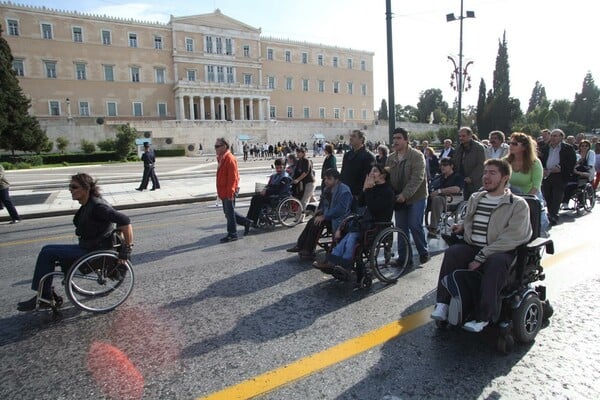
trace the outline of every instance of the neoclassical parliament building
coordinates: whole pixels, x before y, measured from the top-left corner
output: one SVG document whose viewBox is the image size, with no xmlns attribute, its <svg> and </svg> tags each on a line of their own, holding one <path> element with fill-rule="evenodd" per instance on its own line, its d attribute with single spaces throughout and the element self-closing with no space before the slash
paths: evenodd
<svg viewBox="0 0 600 400">
<path fill-rule="evenodd" d="M 107 125 L 127 122 L 146 131 L 154 131 L 156 139 L 168 136 L 172 142 L 201 143 L 202 127 L 220 128 L 224 123 L 230 124 L 223 132 L 246 132 L 259 140 L 281 139 L 282 133 L 276 133 L 273 122 L 289 123 L 293 126 L 310 126 L 314 131 L 338 126 L 344 135 L 348 127 L 362 127 L 373 123 L 373 52 L 261 36 L 261 30 L 224 15 L 220 10 L 195 16 L 171 17 L 168 23 L 148 22 L 0 2 L 0 23 L 14 58 L 13 68 L 25 93 L 31 100 L 30 112 L 59 133 L 69 133 L 68 123 L 104 120 Z"/>
</svg>

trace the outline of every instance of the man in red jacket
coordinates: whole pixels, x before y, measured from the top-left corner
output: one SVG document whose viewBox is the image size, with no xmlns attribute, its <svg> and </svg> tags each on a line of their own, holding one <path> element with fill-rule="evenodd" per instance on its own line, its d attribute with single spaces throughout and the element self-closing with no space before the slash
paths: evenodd
<svg viewBox="0 0 600 400">
<path fill-rule="evenodd" d="M 222 200 L 223 210 L 227 220 L 227 236 L 220 239 L 220 243 L 227 243 L 238 239 L 237 230 L 237 224 L 245 226 L 245 235 L 249 232 L 251 221 L 240 215 L 234 211 L 235 203 L 235 198 L 239 190 L 239 177 L 237 161 L 235 157 L 229 150 L 230 146 L 228 142 L 225 138 L 217 138 L 215 144 L 215 151 L 217 156 L 218 166 L 216 176 L 217 196 Z"/>
</svg>

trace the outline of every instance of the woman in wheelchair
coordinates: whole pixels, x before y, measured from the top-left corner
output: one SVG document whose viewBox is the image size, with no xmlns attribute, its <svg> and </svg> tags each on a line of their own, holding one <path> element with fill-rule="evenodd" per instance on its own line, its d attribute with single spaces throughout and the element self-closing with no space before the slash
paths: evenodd
<svg viewBox="0 0 600 400">
<path fill-rule="evenodd" d="M 579 144 L 577 156 L 578 158 L 570 180 L 565 188 L 565 195 L 564 193 L 562 208 L 567 209 L 569 200 L 575 195 L 579 186 L 585 186 L 586 183 L 593 181 L 595 174 L 595 154 L 591 149 L 591 143 L 587 140 L 582 140 Z"/>
<path fill-rule="evenodd" d="M 364 210 L 362 215 L 357 215 L 353 218 L 347 218 L 346 223 L 335 231 L 334 239 L 337 243 L 327 258 L 325 262 L 315 261 L 312 266 L 341 280 L 349 280 L 354 263 L 354 253 L 356 245 L 366 231 L 373 228 L 376 223 L 391 222 L 395 200 L 393 188 L 389 182 L 389 174 L 383 165 L 374 163 L 363 185 L 363 191 L 359 199 L 359 204 Z"/>
<path fill-rule="evenodd" d="M 54 271 L 56 262 L 60 263 L 66 272 L 74 261 L 92 251 L 113 248 L 113 225 L 117 224 L 117 229 L 121 231 L 123 238 L 118 257 L 121 263 L 130 259 L 133 242 L 133 233 L 129 217 L 113 208 L 101 197 L 97 183 L 89 174 L 81 173 L 71 176 L 69 188 L 73 200 L 78 201 L 81 205 L 74 217 L 75 232 L 78 237 L 78 244 L 65 244 L 47 245 L 43 247 L 38 256 L 31 286 L 31 290 L 38 291 L 41 278 L 45 275 Z M 37 295 L 28 300 L 18 303 L 17 310 L 22 311 L 34 311 L 37 306 Z M 45 280 L 42 290 L 42 298 L 49 301 L 54 295 L 52 291 L 52 281 L 51 277 Z M 40 300 L 40 308 L 48 308 L 50 303 Z"/>
<path fill-rule="evenodd" d="M 269 205 L 274 199 L 276 201 L 283 197 L 291 195 L 291 178 L 285 170 L 285 161 L 279 157 L 274 162 L 275 173 L 270 176 L 267 186 L 259 193 L 252 196 L 250 206 L 246 218 L 256 229 L 261 208 L 266 205 Z M 247 221 L 245 233 L 246 235 L 249 228 Z"/>
<path fill-rule="evenodd" d="M 447 321 L 449 312 L 454 313 L 453 307 L 458 307 L 458 303 L 451 300 L 452 296 L 445 281 L 456 271 L 466 269 L 479 272 L 481 279 L 479 293 L 472 294 L 476 297 L 474 319 L 465 323 L 463 329 L 478 333 L 491 322 L 495 321 L 499 318 L 501 309 L 501 292 L 508 281 L 509 269 L 514 259 L 517 247 L 527 242 L 532 234 L 528 204 L 523 198 L 513 195 L 507 185 L 511 175 L 511 168 L 507 160 L 490 159 L 485 162 L 483 178 L 483 190 L 470 197 L 463 225 L 453 225 L 453 232 L 464 235 L 464 243 L 453 244 L 445 252 L 439 276 L 437 290 L 437 302 L 431 318 L 440 321 Z"/>
</svg>

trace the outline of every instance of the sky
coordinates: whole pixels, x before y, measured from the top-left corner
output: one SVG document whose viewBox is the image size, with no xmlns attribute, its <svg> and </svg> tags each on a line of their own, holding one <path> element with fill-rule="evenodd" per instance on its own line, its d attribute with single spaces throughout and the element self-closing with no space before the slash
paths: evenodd
<svg viewBox="0 0 600 400">
<path fill-rule="evenodd" d="M 586 72 L 591 72 L 597 83 L 600 78 L 600 57 L 596 44 L 600 32 L 597 19 L 598 4 L 592 0 L 462 0 L 464 12 L 475 11 L 475 18 L 463 19 L 463 64 L 473 60 L 467 71 L 471 77 L 472 88 L 463 94 L 463 107 L 476 106 L 480 81 L 484 79 L 487 89 L 491 88 L 499 41 L 506 32 L 510 70 L 511 96 L 520 99 L 522 110 L 526 110 L 535 82 L 539 81 L 545 88 L 549 100 L 574 99 L 575 93 L 580 92 Z M 263 36 L 304 41 L 374 52 L 374 109 L 379 109 L 382 99 L 388 99 L 388 85 L 385 0 L 172 0 L 168 1 L 144 0 L 20 0 L 13 2 L 28 5 L 167 23 L 171 15 L 178 17 L 210 13 L 219 8 L 223 14 L 262 30 Z M 396 104 L 416 106 L 421 92 L 431 88 L 442 89 L 444 100 L 451 106 L 458 94 L 450 86 L 450 78 L 454 67 L 448 56 L 454 57 L 458 64 L 460 21 L 446 22 L 446 14 L 460 15 L 461 0 L 391 0 L 392 18 L 395 97 Z"/>
</svg>

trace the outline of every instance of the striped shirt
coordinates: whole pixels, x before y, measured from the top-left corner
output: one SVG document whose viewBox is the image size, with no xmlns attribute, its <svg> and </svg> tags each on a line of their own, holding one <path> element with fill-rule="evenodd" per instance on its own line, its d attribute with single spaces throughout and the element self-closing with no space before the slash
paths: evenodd
<svg viewBox="0 0 600 400">
<path fill-rule="evenodd" d="M 479 201 L 474 215 L 471 239 L 472 243 L 477 246 L 484 247 L 488 245 L 487 236 L 488 227 L 490 218 L 493 211 L 498 205 L 503 196 L 491 196 L 487 193 Z"/>
</svg>

